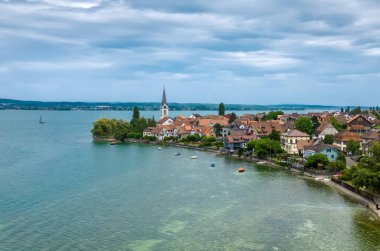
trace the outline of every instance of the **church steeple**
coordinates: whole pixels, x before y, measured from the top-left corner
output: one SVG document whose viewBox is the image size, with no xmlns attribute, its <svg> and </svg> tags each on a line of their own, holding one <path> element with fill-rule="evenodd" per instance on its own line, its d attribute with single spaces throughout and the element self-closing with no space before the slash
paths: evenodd
<svg viewBox="0 0 380 251">
<path fill-rule="evenodd" d="M 163 94 L 161 106 L 168 104 L 167 103 L 166 97 L 165 88 L 163 90 Z"/>
<path fill-rule="evenodd" d="M 169 117 L 169 108 L 167 104 L 166 94 L 165 89 L 165 88 L 164 86 L 162 100 L 161 105 L 161 109 L 160 107 L 161 113 L 161 119 L 165 117 Z"/>
</svg>

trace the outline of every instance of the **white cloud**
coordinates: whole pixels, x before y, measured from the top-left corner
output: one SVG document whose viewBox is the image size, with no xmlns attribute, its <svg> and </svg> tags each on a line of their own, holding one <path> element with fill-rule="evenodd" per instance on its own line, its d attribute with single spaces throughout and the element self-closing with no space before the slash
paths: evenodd
<svg viewBox="0 0 380 251">
<path fill-rule="evenodd" d="M 295 58 L 289 57 L 289 56 L 278 53 L 266 51 L 249 51 L 247 52 L 242 51 L 238 52 L 224 52 L 218 53 L 213 57 L 207 59 L 211 61 L 232 64 L 238 64 L 252 67 L 265 68 L 285 68 L 294 66 L 299 64 L 301 61 Z"/>
<path fill-rule="evenodd" d="M 8 64 L 8 69 L 14 68 L 18 69 L 33 70 L 45 71 L 58 70 L 82 70 L 101 69 L 108 68 L 112 67 L 113 63 L 108 62 L 104 62 L 84 60 L 69 60 L 65 61 L 24 61 L 12 62 Z"/>
</svg>

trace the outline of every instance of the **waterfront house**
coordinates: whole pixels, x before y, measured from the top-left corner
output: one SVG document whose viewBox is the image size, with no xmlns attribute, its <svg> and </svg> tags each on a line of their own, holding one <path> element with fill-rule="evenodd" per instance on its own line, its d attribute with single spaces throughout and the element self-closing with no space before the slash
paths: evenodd
<svg viewBox="0 0 380 251">
<path fill-rule="evenodd" d="M 280 135 L 282 149 L 291 154 L 298 154 L 298 150 L 297 145 L 298 141 L 306 141 L 310 139 L 310 137 L 309 135 L 298 130 L 292 130 L 285 132 Z"/>
<path fill-rule="evenodd" d="M 333 145 L 343 152 L 346 152 L 347 146 L 347 142 L 351 140 L 362 143 L 362 140 L 358 134 L 345 130 L 347 131 L 343 131 L 335 135 L 334 141 Z"/>
<path fill-rule="evenodd" d="M 303 157 L 307 159 L 309 157 L 316 154 L 323 154 L 327 157 L 329 161 L 336 161 L 338 157 L 339 151 L 334 146 L 325 144 L 321 144 L 323 145 L 311 146 L 305 146 L 304 150 Z"/>
<path fill-rule="evenodd" d="M 249 141 L 256 139 L 256 136 L 254 135 L 242 135 L 238 136 L 228 135 L 228 136 L 224 138 L 224 148 L 228 149 L 231 152 L 233 152 L 239 149 L 240 148 L 244 148 Z"/>
</svg>

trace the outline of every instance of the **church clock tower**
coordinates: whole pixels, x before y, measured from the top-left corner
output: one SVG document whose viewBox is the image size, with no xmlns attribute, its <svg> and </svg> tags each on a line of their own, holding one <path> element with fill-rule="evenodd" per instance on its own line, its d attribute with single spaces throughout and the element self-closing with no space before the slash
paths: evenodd
<svg viewBox="0 0 380 251">
<path fill-rule="evenodd" d="M 161 119 L 165 117 L 169 117 L 169 108 L 167 104 L 165 89 L 164 87 L 162 100 L 161 105 L 161 109 L 160 107 L 161 113 Z"/>
</svg>

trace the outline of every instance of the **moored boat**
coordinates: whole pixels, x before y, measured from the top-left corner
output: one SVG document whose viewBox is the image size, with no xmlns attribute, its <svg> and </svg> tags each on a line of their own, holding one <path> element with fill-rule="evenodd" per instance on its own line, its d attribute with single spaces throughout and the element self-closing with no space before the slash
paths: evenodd
<svg viewBox="0 0 380 251">
<path fill-rule="evenodd" d="M 197 156 L 191 156 L 190 159 L 197 159 Z"/>
<path fill-rule="evenodd" d="M 239 168 L 238 171 L 240 173 L 245 172 L 245 168 Z"/>
</svg>

